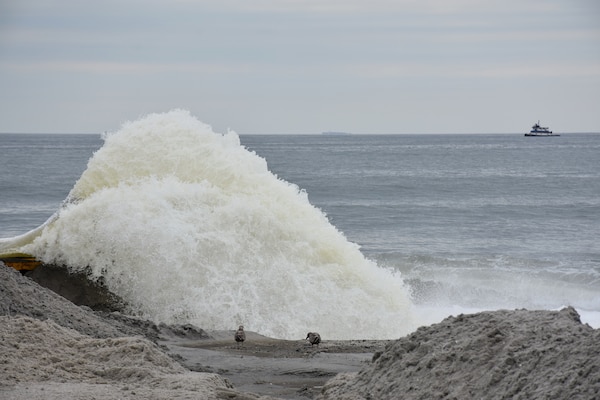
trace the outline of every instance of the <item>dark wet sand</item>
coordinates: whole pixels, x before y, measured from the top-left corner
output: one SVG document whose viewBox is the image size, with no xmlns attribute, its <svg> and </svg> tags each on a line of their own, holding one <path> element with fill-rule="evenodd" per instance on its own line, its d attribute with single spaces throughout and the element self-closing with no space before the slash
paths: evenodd
<svg viewBox="0 0 600 400">
<path fill-rule="evenodd" d="M 311 346 L 307 340 L 280 340 L 265 337 L 252 332 L 246 332 L 248 338 L 241 347 L 233 341 L 233 331 L 220 331 L 208 332 L 212 339 L 188 340 L 175 337 L 163 337 L 159 344 L 166 346 L 170 354 L 175 355 L 183 365 L 193 371 L 217 373 L 226 378 L 240 391 L 288 399 L 304 399 L 316 397 L 321 390 L 326 381 L 341 372 L 357 372 L 370 362 L 374 353 L 383 350 L 388 341 L 361 340 L 329 341 L 325 340 L 318 346 Z"/>
</svg>

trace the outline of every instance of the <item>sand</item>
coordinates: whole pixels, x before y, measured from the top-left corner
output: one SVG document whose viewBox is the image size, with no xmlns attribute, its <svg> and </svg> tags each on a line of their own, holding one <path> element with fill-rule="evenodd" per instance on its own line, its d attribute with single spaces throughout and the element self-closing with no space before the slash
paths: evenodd
<svg viewBox="0 0 600 400">
<path fill-rule="evenodd" d="M 0 265 L 0 399 L 270 399 L 519 399 L 600 399 L 600 331 L 581 323 L 575 310 L 549 311 L 507 310 L 449 317 L 440 323 L 420 328 L 412 334 L 397 340 L 383 341 L 352 340 L 346 341 L 324 340 L 319 346 L 312 346 L 305 340 L 277 340 L 247 331 L 247 341 L 241 346 L 235 343 L 232 331 L 206 331 L 190 325 L 176 326 L 157 325 L 116 311 L 118 301 L 94 294 L 73 299 L 73 285 L 65 278 L 38 277 L 38 282 L 49 281 L 62 296 L 7 267 Z M 88 305 L 77 305 L 63 296 Z"/>
<path fill-rule="evenodd" d="M 375 354 L 372 363 L 358 373 L 340 375 L 326 384 L 321 399 L 473 399 L 600 399 L 600 331 L 582 324 L 574 308 L 566 308 L 559 312 L 518 310 L 489 312 L 448 318 L 438 324 L 421 328 L 417 332 L 389 344 L 383 352 Z"/>
</svg>

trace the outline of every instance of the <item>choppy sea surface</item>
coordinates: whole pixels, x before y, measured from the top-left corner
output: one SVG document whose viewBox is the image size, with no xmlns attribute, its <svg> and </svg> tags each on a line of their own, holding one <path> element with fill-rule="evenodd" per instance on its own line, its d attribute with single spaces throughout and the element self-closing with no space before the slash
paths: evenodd
<svg viewBox="0 0 600 400">
<path fill-rule="evenodd" d="M 219 134 L 187 113 L 179 111 L 148 116 L 106 135 L 0 134 L 0 250 L 17 246 L 41 259 L 88 272 L 92 278 L 101 277 L 132 305 L 132 311 L 160 322 L 191 322 L 208 329 L 229 329 L 243 323 L 252 330 L 277 337 L 298 338 L 309 328 L 336 338 L 393 338 L 452 314 L 502 308 L 556 309 L 572 304 L 587 323 L 600 325 L 600 134 L 564 134 L 559 137 L 525 137 L 521 134 L 484 135 L 253 135 Z M 15 239 L 55 216 L 26 241 Z"/>
</svg>

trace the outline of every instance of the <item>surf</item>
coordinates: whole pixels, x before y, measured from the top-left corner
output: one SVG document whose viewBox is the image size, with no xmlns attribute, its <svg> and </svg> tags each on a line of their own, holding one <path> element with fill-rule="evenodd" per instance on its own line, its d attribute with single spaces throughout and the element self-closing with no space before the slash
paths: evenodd
<svg viewBox="0 0 600 400">
<path fill-rule="evenodd" d="M 151 114 L 123 125 L 117 132 L 103 134 L 104 145 L 89 159 L 87 168 L 76 182 L 60 210 L 47 223 L 17 240 L 3 240 L 3 248 L 30 254 L 47 264 L 63 265 L 71 271 L 86 273 L 91 280 L 100 280 L 127 303 L 130 313 L 161 323 L 192 323 L 205 329 L 230 329 L 239 325 L 272 337 L 291 339 L 303 338 L 308 331 L 319 331 L 324 338 L 347 339 L 387 339 L 400 337 L 419 326 L 412 313 L 412 304 L 399 272 L 380 267 L 361 253 L 359 246 L 347 240 L 322 211 L 310 203 L 306 192 L 270 172 L 266 160 L 242 146 L 235 131 L 219 134 L 184 110 L 175 110 L 165 113 Z"/>
</svg>

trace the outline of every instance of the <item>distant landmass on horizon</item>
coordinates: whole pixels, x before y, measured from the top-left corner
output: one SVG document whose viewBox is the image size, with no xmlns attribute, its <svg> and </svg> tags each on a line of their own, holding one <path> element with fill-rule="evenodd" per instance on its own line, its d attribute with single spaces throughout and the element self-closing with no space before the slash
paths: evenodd
<svg viewBox="0 0 600 400">
<path fill-rule="evenodd" d="M 351 133 L 338 131 L 326 131 L 322 132 L 322 135 L 351 135 Z"/>
</svg>

